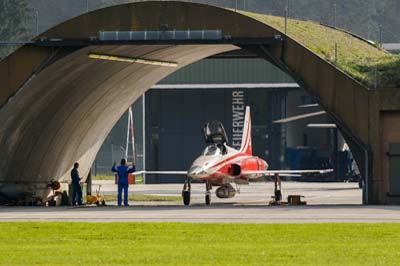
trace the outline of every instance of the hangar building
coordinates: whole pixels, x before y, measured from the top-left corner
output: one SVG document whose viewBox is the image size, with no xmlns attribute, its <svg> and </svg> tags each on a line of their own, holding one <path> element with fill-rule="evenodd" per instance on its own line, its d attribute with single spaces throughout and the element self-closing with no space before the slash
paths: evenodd
<svg viewBox="0 0 400 266">
<path fill-rule="evenodd" d="M 272 169 L 291 169 L 332 167 L 332 161 L 334 142 L 332 138 L 336 136 L 332 130 L 306 128 L 309 123 L 325 123 L 330 121 L 326 115 L 304 119 L 286 124 L 277 124 L 272 121 L 289 116 L 318 111 L 319 107 L 309 108 L 299 108 L 299 106 L 313 103 L 313 99 L 305 92 L 287 75 L 264 59 L 240 57 L 228 60 L 220 57 L 203 60 L 188 66 L 166 78 L 147 92 L 145 96 L 135 102 L 133 106 L 135 145 L 135 158 L 138 169 L 157 170 L 185 170 L 189 168 L 192 161 L 201 153 L 205 146 L 201 128 L 206 121 L 217 120 L 223 122 L 229 136 L 229 145 L 239 149 L 241 141 L 241 124 L 243 120 L 245 104 L 251 106 L 253 146 L 254 154 L 266 160 Z M 116 125 L 106 140 L 97 156 L 94 166 L 94 174 L 109 175 L 110 166 L 113 161 L 117 162 L 125 155 L 128 114 L 125 114 Z M 183 182 L 183 176 L 168 176 L 146 175 L 146 183 L 168 183 Z M 128 160 L 132 161 L 132 150 L 129 144 Z M 339 144 L 343 143 L 341 136 L 339 136 Z M 146 148 L 143 153 L 143 144 Z M 143 131 L 143 120 L 145 125 Z"/>
</svg>

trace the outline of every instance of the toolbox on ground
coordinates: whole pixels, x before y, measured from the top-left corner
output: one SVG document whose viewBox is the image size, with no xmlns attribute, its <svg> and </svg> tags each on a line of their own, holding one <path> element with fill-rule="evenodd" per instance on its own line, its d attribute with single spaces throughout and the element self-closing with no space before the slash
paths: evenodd
<svg viewBox="0 0 400 266">
<path fill-rule="evenodd" d="M 293 205 L 306 205 L 306 202 L 305 201 L 301 201 L 301 198 L 305 196 L 297 195 L 289 195 L 288 198 L 288 204 Z"/>
</svg>

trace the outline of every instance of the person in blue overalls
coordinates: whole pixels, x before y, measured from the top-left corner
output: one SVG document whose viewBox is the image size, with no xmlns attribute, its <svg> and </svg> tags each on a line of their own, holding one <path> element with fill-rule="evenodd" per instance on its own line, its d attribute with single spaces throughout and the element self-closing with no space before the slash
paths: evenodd
<svg viewBox="0 0 400 266">
<path fill-rule="evenodd" d="M 132 173 L 135 172 L 135 168 L 134 164 L 130 169 L 126 164 L 126 160 L 121 158 L 121 162 L 119 166 L 116 166 L 116 163 L 113 164 L 111 171 L 117 173 L 118 185 L 118 206 L 121 206 L 122 200 L 122 190 L 124 190 L 124 204 L 125 206 L 129 206 L 128 201 L 128 186 L 129 188 L 128 179 L 128 173 Z"/>
<path fill-rule="evenodd" d="M 71 175 L 72 195 L 72 204 L 74 207 L 77 203 L 77 205 L 82 205 L 82 193 L 81 182 L 82 178 L 79 176 L 78 167 L 79 169 L 79 164 L 77 161 L 74 165 L 73 169 L 71 171 Z"/>
</svg>

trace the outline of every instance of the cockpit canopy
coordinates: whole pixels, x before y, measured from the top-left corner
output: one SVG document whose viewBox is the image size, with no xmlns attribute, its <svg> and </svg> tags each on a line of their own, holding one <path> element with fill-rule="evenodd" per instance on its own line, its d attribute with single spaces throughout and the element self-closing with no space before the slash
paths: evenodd
<svg viewBox="0 0 400 266">
<path fill-rule="evenodd" d="M 221 122 L 219 121 L 212 121 L 207 123 L 206 123 L 203 128 L 203 132 L 206 143 L 212 144 L 223 145 L 227 143 L 228 141 L 227 135 L 225 130 Z"/>
<path fill-rule="evenodd" d="M 204 151 L 202 155 L 205 156 L 215 156 L 221 154 L 222 154 L 222 150 L 217 146 L 219 145 L 213 144 L 208 146 L 207 146 Z"/>
</svg>

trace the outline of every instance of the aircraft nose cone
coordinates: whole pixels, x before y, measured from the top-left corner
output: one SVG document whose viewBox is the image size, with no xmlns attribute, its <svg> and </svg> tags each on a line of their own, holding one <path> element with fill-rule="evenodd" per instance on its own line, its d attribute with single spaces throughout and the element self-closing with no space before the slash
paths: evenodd
<svg viewBox="0 0 400 266">
<path fill-rule="evenodd" d="M 188 173 L 188 177 L 189 176 L 193 178 L 197 177 L 199 174 L 204 173 L 204 170 L 202 166 L 193 166 L 189 169 Z"/>
</svg>

